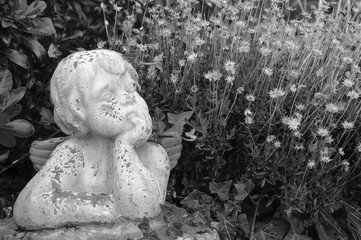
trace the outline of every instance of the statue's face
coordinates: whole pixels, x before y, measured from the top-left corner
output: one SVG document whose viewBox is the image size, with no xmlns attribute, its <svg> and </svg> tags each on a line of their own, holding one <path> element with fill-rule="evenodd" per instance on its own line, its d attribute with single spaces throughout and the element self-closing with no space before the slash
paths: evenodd
<svg viewBox="0 0 361 240">
<path fill-rule="evenodd" d="M 126 133 L 134 129 L 134 118 L 138 118 L 136 122 L 140 123 L 143 125 L 141 129 L 144 130 L 139 137 L 141 139 L 147 139 L 151 132 L 151 119 L 149 114 L 147 105 L 142 97 L 137 93 L 137 84 L 131 77 L 127 71 L 120 74 L 115 75 L 100 69 L 90 84 L 89 89 L 90 91 L 88 96 L 84 96 L 89 100 L 87 101 L 86 114 L 84 124 L 86 124 L 92 134 L 108 139 L 114 138 L 118 136 Z"/>
</svg>

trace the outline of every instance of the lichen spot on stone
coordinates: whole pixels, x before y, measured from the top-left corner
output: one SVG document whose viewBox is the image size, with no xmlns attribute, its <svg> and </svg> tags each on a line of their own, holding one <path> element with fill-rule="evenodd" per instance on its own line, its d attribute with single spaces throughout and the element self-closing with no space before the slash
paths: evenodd
<svg viewBox="0 0 361 240">
<path fill-rule="evenodd" d="M 131 164 L 129 161 L 126 165 L 127 169 L 128 168 L 132 165 Z"/>
</svg>

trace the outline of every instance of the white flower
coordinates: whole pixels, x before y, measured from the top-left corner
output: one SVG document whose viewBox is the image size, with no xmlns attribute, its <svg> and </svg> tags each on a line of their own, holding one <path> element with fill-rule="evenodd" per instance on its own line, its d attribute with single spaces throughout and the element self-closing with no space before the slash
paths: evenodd
<svg viewBox="0 0 361 240">
<path fill-rule="evenodd" d="M 343 167 L 344 165 L 344 170 L 346 171 L 350 171 L 349 170 L 350 163 L 346 160 L 345 159 L 342 163 Z"/>
<path fill-rule="evenodd" d="M 233 82 L 235 79 L 235 77 L 231 75 L 228 75 L 225 80 L 226 80 L 227 83 L 233 83 Z"/>
<path fill-rule="evenodd" d="M 330 144 L 335 140 L 330 136 L 326 136 L 324 139 L 325 143 Z"/>
<path fill-rule="evenodd" d="M 266 67 L 265 66 L 262 70 L 262 72 L 266 75 L 270 77 L 271 75 L 272 77 L 273 72 L 272 68 Z"/>
<path fill-rule="evenodd" d="M 174 74 L 172 72 L 170 80 L 173 84 L 176 84 L 178 80 L 178 77 Z"/>
<path fill-rule="evenodd" d="M 308 168 L 313 169 L 315 166 L 316 165 L 314 160 L 312 160 L 308 162 L 307 166 Z"/>
<path fill-rule="evenodd" d="M 346 64 L 352 64 L 353 63 L 353 59 L 350 57 L 343 57 L 342 61 L 343 60 Z"/>
<path fill-rule="evenodd" d="M 316 71 L 316 76 L 318 77 L 322 77 L 324 74 L 323 69 L 321 68 Z"/>
<path fill-rule="evenodd" d="M 196 46 L 201 46 L 207 42 L 202 39 L 198 37 L 196 37 L 195 41 L 194 41 Z"/>
<path fill-rule="evenodd" d="M 196 85 L 193 85 L 191 88 L 191 92 L 195 93 L 198 92 L 199 89 L 198 88 Z"/>
<path fill-rule="evenodd" d="M 255 99 L 254 95 L 250 94 L 247 94 L 246 97 L 247 101 L 251 102 L 255 101 Z"/>
<path fill-rule="evenodd" d="M 226 61 L 224 64 L 225 71 L 229 73 L 230 74 L 234 75 L 236 72 L 236 67 L 235 62 L 231 61 Z"/>
<path fill-rule="evenodd" d="M 186 60 L 182 59 L 181 60 L 180 59 L 178 63 L 180 67 L 183 67 L 185 65 L 185 61 Z"/>
<path fill-rule="evenodd" d="M 292 131 L 296 131 L 299 127 L 301 123 L 300 120 L 300 119 L 292 117 L 283 117 L 281 120 L 283 124 L 287 125 L 289 129 L 294 130 Z"/>
<path fill-rule="evenodd" d="M 331 157 L 322 155 L 320 158 L 320 161 L 326 163 L 328 163 L 332 161 L 333 160 L 329 158 Z"/>
<path fill-rule="evenodd" d="M 267 55 L 268 57 L 271 53 L 273 51 L 269 48 L 265 47 L 261 47 L 260 50 L 261 54 L 266 57 Z"/>
<path fill-rule="evenodd" d="M 274 89 L 269 91 L 269 93 L 268 93 L 271 98 L 276 98 L 281 97 L 285 95 L 285 93 L 282 89 L 278 88 L 276 88 Z"/>
<path fill-rule="evenodd" d="M 298 150 L 303 150 L 304 149 L 304 145 L 300 143 L 298 143 L 295 145 L 295 149 Z"/>
<path fill-rule="evenodd" d="M 194 63 L 196 61 L 197 55 L 197 54 L 193 52 L 187 56 L 187 60 L 191 63 Z"/>
<path fill-rule="evenodd" d="M 344 153 L 343 148 L 339 148 L 338 151 L 338 153 L 342 156 L 344 156 L 345 152 Z"/>
<path fill-rule="evenodd" d="M 312 51 L 316 54 L 314 55 L 321 56 L 323 55 L 323 52 L 320 50 L 316 48 L 312 49 Z"/>
<path fill-rule="evenodd" d="M 238 48 L 238 52 L 241 53 L 248 53 L 250 50 L 250 43 L 247 41 L 241 41 L 240 46 Z"/>
<path fill-rule="evenodd" d="M 346 93 L 348 94 L 346 94 L 351 100 L 354 99 L 358 99 L 359 97 L 359 93 L 357 91 L 353 90 L 350 91 Z"/>
<path fill-rule="evenodd" d="M 297 91 L 297 87 L 296 84 L 292 84 L 290 87 L 290 91 L 294 93 L 295 92 Z"/>
<path fill-rule="evenodd" d="M 319 129 L 318 127 L 317 134 L 320 135 L 321 137 L 325 137 L 329 135 L 329 131 L 325 128 L 321 127 Z"/>
<path fill-rule="evenodd" d="M 271 143 L 276 139 L 275 135 L 271 135 L 267 136 L 266 142 Z"/>
<path fill-rule="evenodd" d="M 247 116 L 252 116 L 253 113 L 252 112 L 248 107 L 246 110 L 245 108 L 244 115 Z"/>
<path fill-rule="evenodd" d="M 209 71 L 203 76 L 207 79 L 212 82 L 213 81 L 219 81 L 221 79 L 222 75 L 218 70 L 211 70 L 213 71 Z"/>
<path fill-rule="evenodd" d="M 276 148 L 280 148 L 281 146 L 281 142 L 279 141 L 275 141 L 274 144 L 275 149 Z"/>
<path fill-rule="evenodd" d="M 298 131 L 294 131 L 293 134 L 296 138 L 301 138 L 302 136 L 302 134 Z"/>
<path fill-rule="evenodd" d="M 195 129 L 190 130 L 192 131 L 186 132 L 185 133 L 185 134 L 187 137 L 188 138 L 183 140 L 190 141 L 194 141 L 197 137 L 195 134 Z"/>
<path fill-rule="evenodd" d="M 249 125 L 253 124 L 253 122 L 254 122 L 252 117 L 248 116 L 245 118 L 245 123 Z"/>
<path fill-rule="evenodd" d="M 295 106 L 297 110 L 301 111 L 305 109 L 305 105 L 303 104 L 298 104 Z"/>
<path fill-rule="evenodd" d="M 350 122 L 345 120 L 342 124 L 342 126 L 345 130 L 349 130 L 353 128 L 354 128 L 354 122 Z"/>
<path fill-rule="evenodd" d="M 343 82 L 342 82 L 345 87 L 349 88 L 353 87 L 354 83 L 354 81 L 348 78 L 346 78 L 346 80 L 345 78 Z"/>
<path fill-rule="evenodd" d="M 357 151 L 361 153 L 361 142 L 357 144 L 356 149 Z"/>
<path fill-rule="evenodd" d="M 340 111 L 339 107 L 335 104 L 333 103 L 329 103 L 327 104 L 326 105 L 326 111 L 332 113 L 336 113 Z"/>
<path fill-rule="evenodd" d="M 238 95 L 239 94 L 243 93 L 244 89 L 243 87 L 238 87 L 237 90 Z"/>
</svg>

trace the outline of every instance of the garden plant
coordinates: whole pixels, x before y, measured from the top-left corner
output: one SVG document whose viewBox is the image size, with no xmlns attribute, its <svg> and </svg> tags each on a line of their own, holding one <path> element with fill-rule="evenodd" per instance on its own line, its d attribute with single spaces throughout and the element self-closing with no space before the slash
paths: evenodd
<svg viewBox="0 0 361 240">
<path fill-rule="evenodd" d="M 33 66 L 29 77 L 17 76 L 19 87 L 28 85 L 28 80 L 37 76 L 36 72 L 43 69 L 44 75 L 35 80 L 36 89 L 30 87 L 26 97 L 29 101 L 21 103 L 35 114 L 28 115 L 28 121 L 49 133 L 37 136 L 44 139 L 57 132 L 51 123 L 51 103 L 34 100 L 33 93 L 44 98 L 48 95 L 47 85 L 55 65 L 65 54 L 85 49 L 104 48 L 119 51 L 133 64 L 139 75 L 140 93 L 149 105 L 153 119 L 154 140 L 166 135 L 183 137 L 183 151 L 177 165 L 172 171 L 168 186 L 167 203 L 161 207 L 170 236 L 187 239 L 182 230 L 182 225 L 201 225 L 217 231 L 223 239 L 321 239 L 361 239 L 360 180 L 361 136 L 361 72 L 360 68 L 361 44 L 361 25 L 358 15 L 361 7 L 358 1 L 308 1 L 266 0 L 204 0 L 160 1 L 153 0 L 105 1 L 92 0 L 67 2 L 62 0 L 51 0 L 44 13 L 53 20 L 56 33 L 52 38 L 42 36 L 42 42 L 48 49 L 47 54 L 51 61 Z M 1 93 L 12 88 L 4 83 L 10 78 L 4 73 L 0 83 Z M 144 239 L 159 239 L 145 226 Z M 15 160 L 7 160 L 2 167 L 6 168 Z M 11 217 L 11 207 L 4 208 L 8 214 L 4 217 Z M 2 16 L 2 30 L 11 27 L 3 24 L 5 20 Z M 13 47 L 16 52 L 24 46 L 20 44 Z M 36 0 L 32 6 L 45 3 Z M 8 43 L 3 51 L 12 49 Z M 18 9 L 12 8 L 12 12 L 18 14 Z"/>
</svg>

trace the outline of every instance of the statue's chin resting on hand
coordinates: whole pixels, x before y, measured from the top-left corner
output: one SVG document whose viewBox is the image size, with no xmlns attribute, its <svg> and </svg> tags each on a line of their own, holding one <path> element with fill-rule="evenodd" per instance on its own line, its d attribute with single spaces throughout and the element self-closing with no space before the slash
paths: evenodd
<svg viewBox="0 0 361 240">
<path fill-rule="evenodd" d="M 159 144 L 147 142 L 152 130 L 151 121 L 146 103 L 137 91 L 137 74 L 131 65 L 123 59 L 119 53 L 107 50 L 91 50 L 72 54 L 62 60 L 55 71 L 50 84 L 52 101 L 54 105 L 54 119 L 63 132 L 71 136 L 56 147 L 44 165 L 40 170 L 21 192 L 14 206 L 14 217 L 18 225 L 26 229 L 53 228 L 63 226 L 98 222 L 105 223 L 111 223 L 122 217 L 135 219 L 144 217 L 154 217 L 160 213 L 160 204 L 165 202 L 166 188 L 170 170 L 168 156 L 164 149 Z"/>
</svg>

